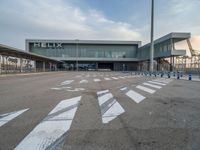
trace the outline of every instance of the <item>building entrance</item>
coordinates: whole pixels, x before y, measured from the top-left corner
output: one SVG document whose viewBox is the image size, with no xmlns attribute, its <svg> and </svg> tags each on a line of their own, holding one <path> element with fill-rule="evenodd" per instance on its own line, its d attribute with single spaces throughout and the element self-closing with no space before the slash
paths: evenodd
<svg viewBox="0 0 200 150">
<path fill-rule="evenodd" d="M 114 68 L 114 64 L 112 63 L 98 63 L 98 69 L 108 69 L 113 70 Z"/>
</svg>

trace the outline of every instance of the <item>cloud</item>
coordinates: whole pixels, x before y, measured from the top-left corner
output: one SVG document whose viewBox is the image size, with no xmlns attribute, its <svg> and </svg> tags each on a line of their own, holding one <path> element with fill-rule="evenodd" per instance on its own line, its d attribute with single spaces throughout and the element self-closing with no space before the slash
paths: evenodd
<svg viewBox="0 0 200 150">
<path fill-rule="evenodd" d="M 136 29 L 131 25 L 127 23 L 123 22 L 118 22 L 107 18 L 103 13 L 98 11 L 94 9 L 84 10 L 70 3 L 70 1 L 67 2 L 62 0 L 28 0 L 17 0 L 13 1 L 9 0 L 4 0 L 0 6 L 0 20 L 1 32 L 4 36 L 0 36 L 0 42 L 20 48 L 24 48 L 24 43 L 26 38 L 32 38 L 63 39 L 99 39 L 122 40 L 142 40 L 142 37 L 138 29 Z"/>
</svg>

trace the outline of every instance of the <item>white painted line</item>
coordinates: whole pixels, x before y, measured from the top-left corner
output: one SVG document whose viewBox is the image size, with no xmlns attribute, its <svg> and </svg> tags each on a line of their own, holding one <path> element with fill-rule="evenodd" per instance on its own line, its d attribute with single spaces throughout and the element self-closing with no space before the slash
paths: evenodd
<svg viewBox="0 0 200 150">
<path fill-rule="evenodd" d="M 104 93 L 108 93 L 110 91 L 108 90 L 105 90 L 97 92 L 97 95 L 104 94 Z"/>
<path fill-rule="evenodd" d="M 13 119 L 20 115 L 26 111 L 30 109 L 29 108 L 21 110 L 8 113 L 0 115 L 0 127 L 7 123 Z"/>
<path fill-rule="evenodd" d="M 146 87 L 139 85 L 135 87 L 137 88 L 144 91 L 149 93 L 152 94 L 156 92 L 156 91 Z"/>
<path fill-rule="evenodd" d="M 113 79 L 118 80 L 118 78 L 114 77 L 112 77 Z"/>
<path fill-rule="evenodd" d="M 88 80 L 82 80 L 81 79 L 80 84 L 84 83 L 88 83 Z"/>
<path fill-rule="evenodd" d="M 109 78 L 103 78 L 106 80 L 112 80 Z"/>
<path fill-rule="evenodd" d="M 153 81 L 165 83 L 166 84 L 171 82 L 173 80 L 169 79 L 155 79 L 157 80 L 153 80 Z"/>
<path fill-rule="evenodd" d="M 100 82 L 102 80 L 98 79 L 94 79 L 94 82 Z"/>
<path fill-rule="evenodd" d="M 59 89 L 58 87 L 50 88 L 53 90 L 61 90 L 66 89 L 70 89 L 72 87 L 67 87 L 63 86 L 65 87 L 60 87 Z"/>
<path fill-rule="evenodd" d="M 114 119 L 118 116 L 125 112 L 125 111 L 122 107 L 116 100 L 117 99 L 113 99 L 113 95 L 111 93 L 106 93 L 105 95 L 101 96 L 98 97 L 98 101 L 101 111 L 102 123 L 106 124 L 107 123 L 108 123 Z M 99 95 L 99 93 L 105 93 L 103 92 L 107 91 L 109 92 L 109 90 L 105 90 L 105 91 L 101 91 L 97 92 L 97 95 Z"/>
<path fill-rule="evenodd" d="M 137 103 L 139 103 L 145 99 L 147 97 L 145 97 L 138 93 L 132 90 L 130 90 L 125 94 Z"/>
<path fill-rule="evenodd" d="M 76 78 L 80 78 L 81 76 L 82 75 L 77 75 Z"/>
<path fill-rule="evenodd" d="M 39 150 L 54 149 L 60 144 L 60 140 L 70 128 L 71 124 L 76 112 L 79 103 L 81 99 L 81 95 L 77 97 L 61 101 L 47 116 L 44 120 L 33 129 L 20 143 L 15 149 L 16 150 Z"/>
<path fill-rule="evenodd" d="M 126 78 L 121 76 L 118 78 L 124 79 Z"/>
<path fill-rule="evenodd" d="M 50 88 L 53 90 L 62 90 L 62 88 Z"/>
<path fill-rule="evenodd" d="M 146 83 L 143 83 L 143 85 L 146 85 L 157 89 L 161 89 L 163 87 L 160 86 L 148 83 L 144 82 Z"/>
<path fill-rule="evenodd" d="M 119 90 L 123 91 L 127 90 L 127 87 L 124 87 Z"/>
<path fill-rule="evenodd" d="M 73 92 L 84 91 L 86 89 L 82 88 L 76 88 L 74 89 L 68 89 L 67 91 Z"/>
<path fill-rule="evenodd" d="M 149 81 L 147 82 L 159 85 L 164 85 L 162 86 L 166 85 L 166 84 L 158 82 L 153 81 Z"/>
<path fill-rule="evenodd" d="M 61 85 L 66 85 L 70 84 L 75 80 L 67 80 L 63 82 L 62 81 Z"/>
<path fill-rule="evenodd" d="M 100 105 L 106 101 L 114 97 L 113 96 L 111 93 L 107 93 L 103 95 L 98 97 L 99 101 L 99 103 Z"/>
</svg>

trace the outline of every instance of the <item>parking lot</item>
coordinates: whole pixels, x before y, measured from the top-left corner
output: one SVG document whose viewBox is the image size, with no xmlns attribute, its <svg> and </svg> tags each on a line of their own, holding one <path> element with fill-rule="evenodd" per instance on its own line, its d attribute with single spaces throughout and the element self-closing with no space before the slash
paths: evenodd
<svg viewBox="0 0 200 150">
<path fill-rule="evenodd" d="M 44 149 L 101 150 L 113 149 L 162 150 L 198 150 L 200 147 L 200 85 L 198 81 L 179 80 L 148 76 L 136 75 L 131 73 L 115 72 L 97 72 L 58 72 L 28 75 L 0 77 L 0 150 L 15 149 Z"/>
</svg>

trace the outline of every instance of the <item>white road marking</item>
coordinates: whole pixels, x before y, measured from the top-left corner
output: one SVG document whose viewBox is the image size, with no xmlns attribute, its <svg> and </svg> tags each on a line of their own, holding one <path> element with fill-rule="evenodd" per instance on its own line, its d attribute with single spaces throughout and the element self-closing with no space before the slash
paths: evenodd
<svg viewBox="0 0 200 150">
<path fill-rule="evenodd" d="M 80 78 L 81 76 L 82 75 L 77 75 L 76 78 Z"/>
<path fill-rule="evenodd" d="M 54 90 L 62 90 L 62 88 L 58 88 L 57 87 L 53 88 L 50 89 Z"/>
<path fill-rule="evenodd" d="M 118 80 L 118 78 L 114 77 L 112 77 L 113 79 Z"/>
<path fill-rule="evenodd" d="M 117 99 L 113 99 L 113 95 L 110 93 L 106 93 L 105 95 L 101 96 L 98 97 L 98 102 L 101 110 L 102 122 L 103 123 L 105 124 L 108 123 L 114 119 L 118 116 L 125 112 L 125 111 L 122 107 L 116 100 Z M 97 92 L 97 95 L 102 94 L 106 92 L 109 92 L 109 90 L 105 90 L 105 91 L 102 91 Z"/>
<path fill-rule="evenodd" d="M 26 111 L 30 109 L 29 108 L 21 110 L 8 113 L 0 115 L 0 127 L 7 123 L 13 119 L 20 115 Z"/>
<path fill-rule="evenodd" d="M 67 80 L 63 82 L 62 81 L 61 85 L 66 85 L 70 84 L 75 80 Z"/>
<path fill-rule="evenodd" d="M 112 80 L 109 78 L 103 78 L 106 80 Z"/>
<path fill-rule="evenodd" d="M 173 80 L 165 79 L 155 79 L 157 80 L 153 80 L 153 81 L 165 83 L 166 84 L 172 81 Z"/>
<path fill-rule="evenodd" d="M 118 78 L 124 79 L 126 78 L 121 76 Z"/>
<path fill-rule="evenodd" d="M 123 91 L 127 90 L 127 87 L 124 87 L 119 90 Z"/>
<path fill-rule="evenodd" d="M 63 86 L 65 87 L 54 87 L 50 89 L 55 90 L 61 90 L 66 89 L 70 89 L 72 87 L 67 87 Z"/>
<path fill-rule="evenodd" d="M 83 83 L 88 83 L 88 80 L 82 80 L 81 79 L 80 84 Z"/>
<path fill-rule="evenodd" d="M 98 79 L 94 79 L 95 82 L 100 82 L 102 80 Z"/>
<path fill-rule="evenodd" d="M 145 97 L 138 93 L 132 90 L 130 90 L 125 94 L 137 103 L 139 103 L 145 99 L 147 97 Z"/>
<path fill-rule="evenodd" d="M 162 86 L 166 85 L 166 84 L 158 82 L 153 81 L 149 81 L 147 82 L 159 85 L 164 85 Z"/>
<path fill-rule="evenodd" d="M 149 93 L 152 94 L 156 92 L 155 90 L 149 88 L 139 85 L 135 87 L 137 88 L 144 91 Z"/>
<path fill-rule="evenodd" d="M 108 90 L 103 90 L 105 91 L 101 91 L 97 92 L 97 95 L 104 94 L 104 93 L 108 93 L 110 91 Z"/>
<path fill-rule="evenodd" d="M 142 84 L 145 85 L 155 88 L 160 89 L 163 87 L 157 85 L 151 84 L 145 82 L 145 83 Z"/>
<path fill-rule="evenodd" d="M 61 139 L 64 143 L 64 138 L 65 134 L 70 128 L 71 124 L 76 112 L 79 103 L 81 99 L 81 95 L 77 97 L 61 101 L 47 116 L 44 120 L 33 129 L 20 143 L 15 149 L 16 150 L 28 150 L 26 149 L 33 150 L 38 150 L 55 149 L 61 141 Z"/>
<path fill-rule="evenodd" d="M 67 91 L 73 92 L 84 91 L 86 89 L 82 88 L 76 88 L 74 89 L 68 89 Z"/>
</svg>

